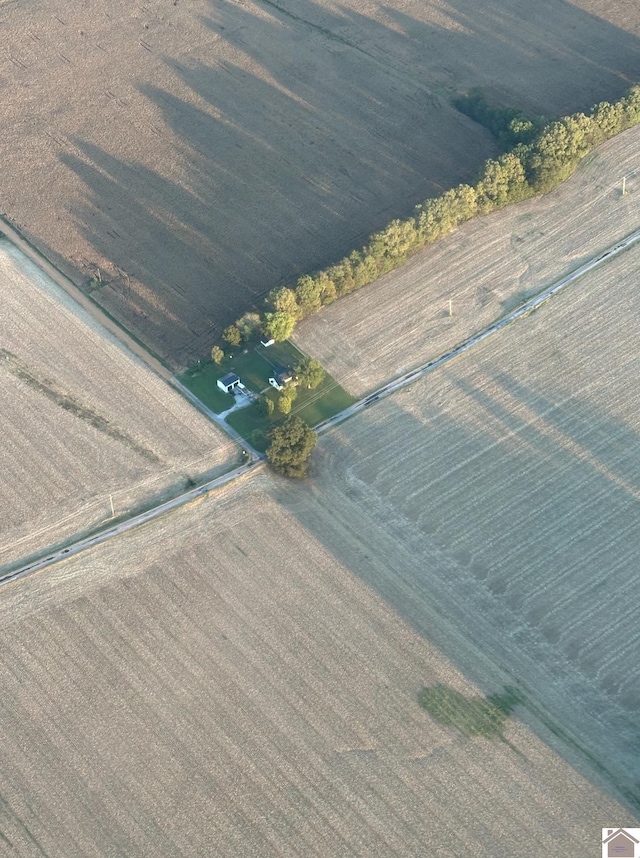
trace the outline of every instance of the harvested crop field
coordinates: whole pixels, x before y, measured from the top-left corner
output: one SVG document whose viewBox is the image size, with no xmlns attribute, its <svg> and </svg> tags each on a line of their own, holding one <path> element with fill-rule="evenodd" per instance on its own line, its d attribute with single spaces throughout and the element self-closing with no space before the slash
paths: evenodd
<svg viewBox="0 0 640 858">
<path fill-rule="evenodd" d="M 465 856 L 587 854 L 598 847 L 601 826 L 629 820 L 629 813 L 597 785 L 588 767 L 581 774 L 564 759 L 568 749 L 525 710 L 507 723 L 504 740 L 471 739 L 431 719 L 416 703 L 421 686 L 441 682 L 467 696 L 475 691 L 448 658 L 404 621 L 351 570 L 381 562 L 365 557 L 364 533 L 349 536 L 352 558 L 345 565 L 285 508 L 311 508 L 327 525 L 323 535 L 344 547 L 344 532 L 321 497 L 265 473 L 71 560 L 0 590 L 0 793 L 0 830 L 11 855 L 86 858 L 110 855 L 219 856 Z M 506 674 L 476 651 L 472 659 L 483 667 L 483 691 L 501 690 Z M 447 642 L 463 657 L 470 649 L 464 637 L 432 610 L 434 627 L 447 628 Z"/>
<path fill-rule="evenodd" d="M 354 395 L 362 395 L 385 382 L 444 353 L 574 269 L 638 228 L 640 221 L 640 172 L 638 168 L 639 127 L 614 138 L 584 160 L 573 177 L 551 194 L 472 221 L 416 255 L 405 265 L 299 325 L 294 338 L 302 349 L 318 358 L 333 376 Z M 625 196 L 622 192 L 622 176 L 626 177 Z"/>
<path fill-rule="evenodd" d="M 225 472 L 238 457 L 236 446 L 177 393 L 109 335 L 37 267 L 5 240 L 0 240 L 0 314 L 2 333 L 0 348 L 0 387 L 3 407 L 0 412 L 0 566 L 105 521 L 111 514 L 111 500 L 116 514 L 121 515 L 172 490 L 184 487 L 187 480 Z"/>
<path fill-rule="evenodd" d="M 429 637 L 434 631 L 423 618 L 433 604 L 480 649 L 530 690 L 531 694 L 638 805 L 640 801 L 640 659 L 638 552 L 640 541 L 640 361 L 637 344 L 640 333 L 640 252 L 634 249 L 488 341 L 332 433 L 320 444 L 314 487 L 317 498 L 366 543 L 381 567 L 362 570 L 363 578 Z M 319 540 L 325 526 L 310 505 L 300 520 Z M 477 668 L 443 647 L 471 677 L 478 678 Z M 331 547 L 340 558 L 348 556 L 348 543 L 340 553 L 333 533 Z"/>
<path fill-rule="evenodd" d="M 346 2 L 299 0 L 249 0 L 237 4 L 219 0 L 152 0 L 134 7 L 126 0 L 96 0 L 89 5 L 66 0 L 0 4 L 4 161 L 0 184 L 3 211 L 49 256 L 142 340 L 177 367 L 205 354 L 221 328 L 270 288 L 337 259 L 393 217 L 408 213 L 416 202 L 470 177 L 495 147 L 485 131 L 449 107 L 450 94 L 478 84 L 499 99 L 551 116 L 586 107 L 596 99 L 615 98 L 640 74 L 637 7 L 613 11 L 590 4 L 594 14 L 562 0 L 527 3 L 517 0 Z"/>
</svg>

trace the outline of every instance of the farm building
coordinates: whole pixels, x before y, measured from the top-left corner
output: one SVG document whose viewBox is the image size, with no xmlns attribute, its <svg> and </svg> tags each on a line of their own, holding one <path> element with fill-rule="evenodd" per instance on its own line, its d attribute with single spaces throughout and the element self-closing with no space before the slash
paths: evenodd
<svg viewBox="0 0 640 858">
<path fill-rule="evenodd" d="M 294 378 L 294 374 L 292 368 L 280 367 L 275 367 L 273 375 L 268 380 L 270 385 L 279 391 L 292 382 Z"/>
<path fill-rule="evenodd" d="M 236 375 L 232 373 L 228 373 L 217 380 L 217 386 L 223 391 L 227 393 L 233 393 L 235 389 L 240 386 L 240 378 Z"/>
</svg>

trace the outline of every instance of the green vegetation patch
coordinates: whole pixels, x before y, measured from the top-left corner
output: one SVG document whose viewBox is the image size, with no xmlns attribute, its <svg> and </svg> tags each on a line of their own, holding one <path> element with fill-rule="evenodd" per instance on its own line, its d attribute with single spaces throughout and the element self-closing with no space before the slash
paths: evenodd
<svg viewBox="0 0 640 858">
<path fill-rule="evenodd" d="M 326 374 L 323 382 L 315 389 L 309 390 L 298 386 L 298 394 L 293 403 L 291 415 L 302 418 L 307 425 L 313 427 L 343 410 L 356 401 L 354 397 L 347 393 L 332 377 Z M 270 415 L 266 415 L 259 402 L 254 402 L 252 405 L 234 412 L 226 418 L 228 423 L 259 451 L 265 452 L 271 443 L 269 435 L 270 431 L 284 422 L 284 416 L 276 410 Z"/>
<path fill-rule="evenodd" d="M 265 348 L 259 345 L 228 347 L 224 357 L 218 365 L 210 361 L 190 368 L 178 378 L 190 390 L 208 407 L 216 413 L 222 413 L 234 405 L 234 396 L 221 391 L 217 386 L 217 380 L 229 372 L 236 374 L 247 388 L 257 394 L 269 388 L 268 378 L 276 366 L 292 367 L 305 356 L 292 342 L 281 342 Z"/>
<path fill-rule="evenodd" d="M 516 705 L 522 702 L 522 694 L 514 687 L 505 687 L 502 693 L 484 697 L 480 695 L 466 696 L 452 688 L 443 684 L 436 685 L 422 689 L 418 696 L 418 702 L 438 723 L 455 728 L 468 737 L 481 736 L 488 738 L 501 737 L 507 720 Z"/>
<path fill-rule="evenodd" d="M 271 443 L 267 451 L 268 460 L 271 466 L 276 472 L 288 477 L 301 479 L 306 476 L 308 470 L 309 458 L 317 442 L 317 435 L 303 420 L 295 416 L 289 416 L 285 422 L 273 430 L 270 435 Z"/>
<path fill-rule="evenodd" d="M 211 362 L 204 364 L 191 368 L 181 375 L 177 377 L 202 403 L 215 413 L 218 414 L 232 407 L 234 399 L 230 394 L 225 393 L 218 388 L 216 382 L 226 372 Z"/>
<path fill-rule="evenodd" d="M 269 384 L 268 380 L 276 367 L 293 368 L 305 360 L 306 356 L 293 343 L 286 341 L 269 346 L 253 345 L 243 348 L 231 348 L 219 364 L 208 362 L 191 368 L 180 376 L 179 380 L 209 408 L 219 414 L 233 407 L 235 401 L 233 395 L 222 392 L 217 386 L 217 380 L 229 372 L 236 374 L 244 385 L 257 395 L 267 392 L 276 405 L 278 394 Z M 291 415 L 299 417 L 312 428 L 357 401 L 329 375 L 325 373 L 322 381 L 317 387 L 310 389 L 301 384 L 296 387 L 296 396 L 292 404 Z M 228 415 L 227 422 L 258 450 L 265 453 L 270 443 L 269 432 L 284 422 L 285 416 L 276 406 L 271 414 L 267 414 L 261 403 L 257 401 L 244 408 L 239 409 Z"/>
</svg>

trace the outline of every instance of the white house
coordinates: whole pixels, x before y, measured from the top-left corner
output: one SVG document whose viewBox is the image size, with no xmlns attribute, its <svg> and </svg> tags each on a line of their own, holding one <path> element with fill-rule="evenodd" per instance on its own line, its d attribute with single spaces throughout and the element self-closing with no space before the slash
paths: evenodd
<svg viewBox="0 0 640 858">
<path fill-rule="evenodd" d="M 279 391 L 292 382 L 294 378 L 294 373 L 290 368 L 282 367 L 275 367 L 273 375 L 268 380 L 270 385 Z"/>
<path fill-rule="evenodd" d="M 217 386 L 223 391 L 227 393 L 233 394 L 236 388 L 237 388 L 241 385 L 240 378 L 236 375 L 232 373 L 228 373 L 217 380 Z"/>
</svg>

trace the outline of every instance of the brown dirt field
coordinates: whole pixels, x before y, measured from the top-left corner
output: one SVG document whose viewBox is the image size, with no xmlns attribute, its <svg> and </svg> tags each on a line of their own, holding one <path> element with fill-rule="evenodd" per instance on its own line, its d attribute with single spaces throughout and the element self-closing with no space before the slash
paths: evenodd
<svg viewBox="0 0 640 858">
<path fill-rule="evenodd" d="M 3 240 L 0 244 L 0 313 L 2 332 L 0 347 L 0 438 L 0 567 L 104 521 L 111 515 L 110 494 L 118 516 L 185 485 L 186 479 L 225 472 L 238 458 L 238 448 L 183 398 L 123 347 L 19 251 Z"/>
<path fill-rule="evenodd" d="M 316 356 L 343 386 L 355 395 L 362 395 L 387 381 L 442 354 L 484 328 L 505 313 L 638 228 L 640 221 L 640 174 L 638 167 L 640 128 L 632 128 L 587 157 L 573 177 L 552 193 L 469 223 L 415 256 L 406 264 L 299 325 L 294 338 L 301 349 Z M 625 197 L 621 195 L 621 176 L 627 176 Z M 570 288 L 581 290 L 580 281 Z M 449 299 L 454 313 L 449 317 Z"/>
<path fill-rule="evenodd" d="M 176 856 L 408 856 L 597 854 L 601 826 L 630 821 L 628 812 L 559 755 L 566 750 L 543 726 L 512 719 L 503 740 L 472 740 L 436 723 L 416 704 L 421 685 L 441 681 L 467 694 L 475 690 L 440 650 L 421 636 L 350 570 L 365 561 L 361 533 L 349 536 L 353 559 L 345 565 L 286 509 L 291 506 L 313 509 L 343 546 L 344 535 L 322 497 L 312 497 L 306 489 L 260 475 L 113 542 L 0 591 L 0 793 L 0 832 L 14 857 Z M 483 691 L 501 689 L 506 674 L 476 651 L 475 662 L 483 666 Z M 448 629 L 448 643 L 462 656 L 470 651 L 467 641 L 434 610 L 427 608 L 435 626 Z"/>
<path fill-rule="evenodd" d="M 347 558 L 354 553 L 348 540 L 359 534 L 366 553 L 380 561 L 375 565 L 360 564 L 360 575 L 430 639 L 440 642 L 427 618 L 433 605 L 483 652 L 529 688 L 532 696 L 611 773 L 612 780 L 640 800 L 640 734 L 637 715 L 640 708 L 640 629 L 634 619 L 640 610 L 638 566 L 640 483 L 640 360 L 637 345 L 640 329 L 640 251 L 636 248 L 487 342 L 324 437 L 320 444 L 313 489 L 315 498 L 334 515 L 336 530 L 331 531 L 313 508 L 313 501 L 300 505 L 299 519 L 318 540 L 326 529 L 337 557 Z M 483 673 L 445 646 L 445 651 L 473 679 Z M 342 549 L 335 534 L 339 525 L 345 532 Z"/>
<path fill-rule="evenodd" d="M 0 206 L 46 254 L 82 284 L 100 271 L 103 285 L 93 294 L 111 313 L 174 366 L 206 353 L 219 329 L 268 288 L 335 260 L 393 217 L 407 213 L 418 200 L 471 176 L 482 160 L 494 151 L 487 134 L 448 106 L 451 92 L 482 84 L 496 97 L 552 116 L 587 106 L 596 99 L 616 98 L 640 72 L 637 6 L 591 4 L 591 11 L 561 0 L 525 3 L 520 0 L 393 0 L 386 2 L 279 1 L 153 0 L 134 6 L 124 0 L 98 0 L 88 5 L 69 0 L 0 4 L 0 90 L 3 106 L 4 163 L 0 179 Z"/>
</svg>

